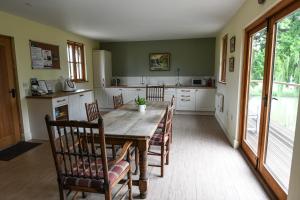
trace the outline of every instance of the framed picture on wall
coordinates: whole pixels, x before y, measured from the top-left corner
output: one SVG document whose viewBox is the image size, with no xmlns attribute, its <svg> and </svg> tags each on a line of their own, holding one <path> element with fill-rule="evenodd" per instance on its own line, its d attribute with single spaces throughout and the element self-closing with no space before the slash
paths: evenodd
<svg viewBox="0 0 300 200">
<path fill-rule="evenodd" d="M 233 35 L 230 39 L 230 51 L 232 54 L 235 50 L 235 45 L 236 37 L 234 36 Z"/>
<path fill-rule="evenodd" d="M 150 53 L 149 55 L 149 59 L 150 71 L 169 71 L 170 69 L 170 53 Z"/>
<path fill-rule="evenodd" d="M 234 72 L 234 57 L 230 57 L 229 60 L 229 72 Z"/>
</svg>

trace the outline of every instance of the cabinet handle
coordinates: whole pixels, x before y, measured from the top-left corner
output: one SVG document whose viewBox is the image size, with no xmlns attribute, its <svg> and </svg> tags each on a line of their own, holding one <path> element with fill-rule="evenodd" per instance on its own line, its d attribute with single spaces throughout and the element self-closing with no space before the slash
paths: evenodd
<svg viewBox="0 0 300 200">
<path fill-rule="evenodd" d="M 83 97 L 85 95 L 81 94 L 80 97 Z"/>
<path fill-rule="evenodd" d="M 189 99 L 181 99 L 181 101 L 192 101 Z"/>
<path fill-rule="evenodd" d="M 66 100 L 64 99 L 62 100 L 57 100 L 57 103 L 64 102 Z"/>
<path fill-rule="evenodd" d="M 192 97 L 189 95 L 181 95 L 181 97 Z"/>
</svg>

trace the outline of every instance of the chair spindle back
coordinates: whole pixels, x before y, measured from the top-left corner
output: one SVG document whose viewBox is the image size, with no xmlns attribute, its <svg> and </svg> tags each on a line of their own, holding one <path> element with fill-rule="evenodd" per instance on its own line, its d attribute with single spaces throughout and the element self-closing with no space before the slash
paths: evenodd
<svg viewBox="0 0 300 200">
<path fill-rule="evenodd" d="M 122 92 L 120 95 L 114 96 L 113 97 L 114 109 L 116 109 L 120 108 L 123 104 L 123 99 Z"/>
<path fill-rule="evenodd" d="M 146 100 L 155 101 L 164 101 L 164 91 L 165 87 L 164 85 L 160 86 L 152 86 L 146 85 Z"/>
<path fill-rule="evenodd" d="M 48 114 L 45 118 L 52 151 L 58 178 L 61 182 L 66 178 L 84 178 L 100 180 L 98 179 L 104 179 L 104 183 L 108 183 L 108 169 L 106 147 L 102 117 L 98 118 L 98 123 L 93 123 L 81 121 L 51 121 Z M 100 144 L 100 150 L 95 148 L 95 144 Z"/>
<path fill-rule="evenodd" d="M 87 116 L 87 120 L 90 122 L 100 118 L 101 116 L 99 109 L 97 99 L 95 102 L 89 103 L 85 103 L 86 112 Z"/>
</svg>

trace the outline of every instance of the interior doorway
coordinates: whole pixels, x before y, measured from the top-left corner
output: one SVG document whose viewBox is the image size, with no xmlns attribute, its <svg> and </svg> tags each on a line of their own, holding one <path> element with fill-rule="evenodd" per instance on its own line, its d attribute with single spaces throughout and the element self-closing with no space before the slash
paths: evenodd
<svg viewBox="0 0 300 200">
<path fill-rule="evenodd" d="M 6 148 L 19 142 L 21 137 L 21 128 L 20 119 L 19 104 L 17 92 L 17 86 L 14 54 L 13 43 L 13 38 L 6 36 L 0 36 L 0 98 L 0 149 Z"/>
</svg>

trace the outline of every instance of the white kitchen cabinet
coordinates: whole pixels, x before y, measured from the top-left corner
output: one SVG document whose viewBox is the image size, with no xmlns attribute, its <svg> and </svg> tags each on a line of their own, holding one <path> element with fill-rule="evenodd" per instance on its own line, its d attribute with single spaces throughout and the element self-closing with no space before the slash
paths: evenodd
<svg viewBox="0 0 300 200">
<path fill-rule="evenodd" d="M 123 102 L 126 103 L 127 103 L 134 100 L 139 96 L 140 97 L 145 98 L 146 94 L 146 89 L 144 88 L 122 88 Z"/>
<path fill-rule="evenodd" d="M 108 106 L 108 98 L 106 92 L 106 88 L 95 88 L 95 100 L 97 100 L 99 108 L 107 108 Z"/>
<path fill-rule="evenodd" d="M 94 98 L 93 91 L 82 91 L 79 93 L 65 93 L 65 97 L 61 95 L 57 96 L 55 94 L 47 96 L 48 97 L 43 96 L 39 97 L 27 97 L 29 120 L 30 124 L 30 128 L 32 139 L 49 140 L 44 117 L 46 114 L 50 115 L 51 119 L 58 120 L 87 120 L 86 115 L 85 107 L 85 103 L 89 103 L 93 101 Z"/>
<path fill-rule="evenodd" d="M 195 89 L 189 89 L 179 88 L 181 89 L 177 89 L 177 97 L 176 106 L 176 110 L 181 111 L 195 111 Z"/>
<path fill-rule="evenodd" d="M 72 95 L 69 96 L 69 102 L 68 106 L 69 112 L 69 119 L 72 120 L 87 120 L 85 105 L 85 103 L 90 103 L 94 101 L 93 93 L 92 91 L 88 91 L 90 92 L 86 92 Z"/>
<path fill-rule="evenodd" d="M 68 106 L 69 114 L 69 119 L 72 120 L 80 120 L 80 109 L 78 109 L 80 104 L 80 99 L 78 94 L 74 95 L 69 96 L 69 100 L 70 102 Z"/>
<path fill-rule="evenodd" d="M 204 89 L 196 89 L 195 94 L 196 101 L 195 99 L 196 105 L 196 111 L 215 111 L 215 96 L 216 90 L 214 89 L 206 89 L 202 88 Z"/>
<path fill-rule="evenodd" d="M 107 108 L 112 109 L 114 107 L 113 102 L 113 96 L 116 96 L 121 94 L 122 92 L 122 88 L 105 88 L 105 93 L 107 100 L 107 105 L 103 108 Z"/>
<path fill-rule="evenodd" d="M 171 102 L 173 95 L 175 98 L 175 99 L 174 106 L 176 110 L 176 95 L 177 97 L 176 93 L 176 89 L 174 88 L 165 88 L 164 95 L 164 101 L 167 101 Z"/>
</svg>

